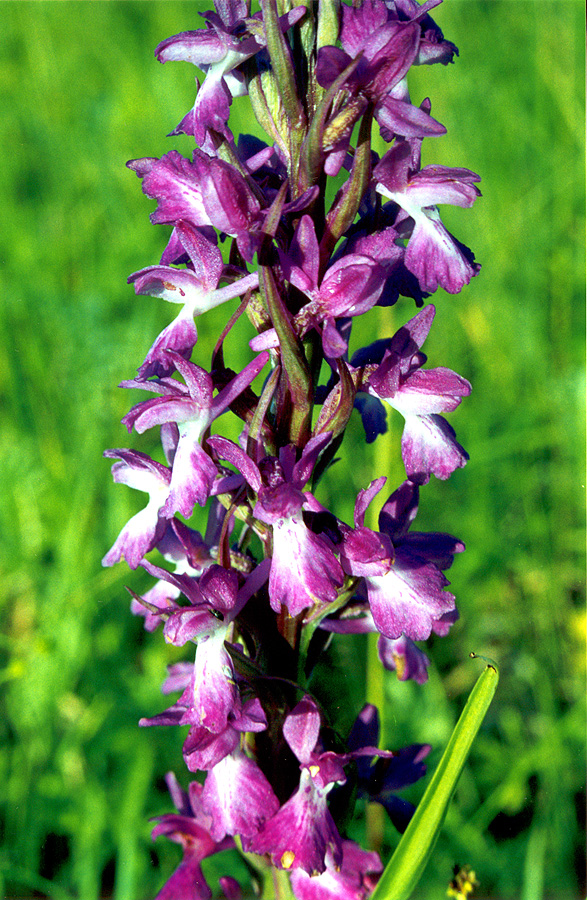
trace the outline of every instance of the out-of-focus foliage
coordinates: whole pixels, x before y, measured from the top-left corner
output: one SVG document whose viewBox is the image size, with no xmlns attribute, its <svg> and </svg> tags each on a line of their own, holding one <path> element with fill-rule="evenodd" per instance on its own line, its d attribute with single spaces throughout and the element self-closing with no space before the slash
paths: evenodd
<svg viewBox="0 0 587 900">
<path fill-rule="evenodd" d="M 175 730 L 139 730 L 135 722 L 165 706 L 158 687 L 175 652 L 129 615 L 125 583 L 140 591 L 149 579 L 122 566 L 102 571 L 99 560 L 141 500 L 111 482 L 101 449 L 128 444 L 120 419 L 133 399 L 114 385 L 131 376 L 157 333 L 169 320 L 169 307 L 150 297 L 136 298 L 125 276 L 159 258 L 167 232 L 147 222 L 152 206 L 124 164 L 131 157 L 190 151 L 190 139 L 165 138 L 193 102 L 195 69 L 184 63 L 158 65 L 151 52 L 160 39 L 198 25 L 206 3 L 161 2 L 19 2 L 0 5 L 1 268 L 0 417 L 0 583 L 2 707 L 0 717 L 1 876 L 6 897 L 31 895 L 89 900 L 113 893 L 117 900 L 152 897 L 178 858 L 173 846 L 150 845 L 148 816 L 169 810 L 161 778 L 170 767 L 182 774 L 181 735 Z M 473 381 L 474 393 L 453 420 L 472 460 L 447 483 L 434 482 L 423 491 L 418 527 L 454 532 L 468 544 L 451 574 L 462 617 L 447 639 L 431 644 L 431 681 L 424 687 L 376 677 L 364 644 L 335 643 L 332 656 L 349 675 L 338 688 L 343 719 L 362 703 L 356 653 L 364 653 L 370 694 L 385 697 L 384 730 L 388 747 L 423 740 L 434 744 L 434 766 L 478 672 L 467 658 L 470 650 L 496 657 L 502 667 L 500 688 L 457 791 L 442 837 L 419 890 L 421 900 L 442 896 L 456 863 L 474 867 L 484 897 L 573 900 L 582 893 L 584 766 L 583 374 L 584 294 L 583 5 L 573 0 L 448 0 L 434 16 L 462 53 L 454 67 L 424 67 L 410 80 L 414 102 L 431 95 L 434 115 L 448 127 L 448 136 L 425 141 L 425 162 L 466 166 L 482 174 L 483 197 L 470 212 L 445 207 L 442 218 L 476 253 L 483 271 L 460 296 L 436 296 L 437 318 L 426 348 L 431 365 L 447 365 Z M 388 473 L 390 490 L 403 476 L 385 438 L 366 448 L 359 422 L 352 422 L 340 459 L 319 496 L 350 522 L 350 499 L 376 475 Z M 371 311 L 355 342 L 389 334 L 414 313 L 408 300 L 395 308 Z M 206 366 L 225 310 L 199 322 L 198 362 Z M 229 343 L 236 369 L 248 352 L 245 329 Z M 151 438 L 133 439 L 133 446 L 149 451 Z M 381 834 L 384 855 L 395 838 Z"/>
</svg>

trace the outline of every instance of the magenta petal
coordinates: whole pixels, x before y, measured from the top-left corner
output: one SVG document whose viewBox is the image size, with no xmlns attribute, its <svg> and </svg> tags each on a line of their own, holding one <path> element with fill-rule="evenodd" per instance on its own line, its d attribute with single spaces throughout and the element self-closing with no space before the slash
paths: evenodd
<svg viewBox="0 0 587 900">
<path fill-rule="evenodd" d="M 168 498 L 163 509 L 163 514 L 171 518 L 177 511 L 187 518 L 191 516 L 196 503 L 203 507 L 210 495 L 217 472 L 216 466 L 200 445 L 197 440 L 192 439 L 186 434 L 182 434 L 180 439 L 174 459 L 169 494 Z"/>
<path fill-rule="evenodd" d="M 257 219 L 260 209 L 260 204 L 242 175 L 232 166 L 220 159 L 209 157 L 197 148 L 194 152 L 194 166 L 201 192 L 204 208 L 212 224 L 220 231 L 233 235 L 238 235 L 249 231 Z"/>
<path fill-rule="evenodd" d="M 401 135 L 408 138 L 440 135 L 446 133 L 446 128 L 422 109 L 414 106 L 410 103 L 405 101 L 386 96 L 377 108 L 375 115 L 381 129 L 382 138 L 387 141 L 391 140 L 393 135 Z"/>
<path fill-rule="evenodd" d="M 151 605 L 156 607 L 162 611 L 166 611 L 176 605 L 174 601 L 180 596 L 180 590 L 164 581 L 158 581 L 153 587 L 142 595 L 142 598 Z M 130 608 L 132 614 L 142 616 L 145 618 L 144 626 L 147 631 L 152 632 L 158 627 L 162 620 L 161 615 L 153 612 L 133 597 Z"/>
<path fill-rule="evenodd" d="M 355 525 L 359 527 L 364 525 L 364 519 L 366 511 L 375 496 L 381 491 L 387 480 L 386 476 L 381 476 L 371 482 L 368 488 L 359 491 L 355 504 L 354 517 Z"/>
<path fill-rule="evenodd" d="M 290 518 L 280 520 L 273 525 L 273 555 L 269 583 L 270 605 L 275 612 L 279 612 L 282 605 L 286 606 L 291 617 L 297 615 L 304 609 L 311 606 L 316 602 L 331 602 L 336 599 L 338 588 L 342 585 L 344 577 L 341 567 L 325 538 L 314 534 L 304 524 L 301 512 Z"/>
<path fill-rule="evenodd" d="M 163 535 L 167 526 L 166 519 L 160 517 L 157 509 L 151 504 L 131 518 L 121 531 L 114 545 L 101 561 L 104 566 L 111 566 L 120 560 L 124 558 L 131 569 L 136 569 L 145 555 L 154 548 Z"/>
<path fill-rule="evenodd" d="M 219 457 L 227 461 L 237 468 L 254 490 L 258 492 L 261 488 L 262 484 L 261 476 L 258 467 L 237 444 L 221 436 L 213 436 L 208 439 L 208 444 L 215 450 Z"/>
<path fill-rule="evenodd" d="M 201 188 L 196 170 L 192 163 L 183 157 L 176 151 L 171 150 L 159 160 L 155 160 L 143 178 L 142 188 L 146 196 L 158 200 L 158 206 L 155 212 L 151 214 L 151 220 L 154 224 L 165 223 L 174 223 L 183 218 L 195 226 L 203 226 L 212 224 L 204 206 Z"/>
<path fill-rule="evenodd" d="M 226 627 L 221 627 L 207 638 L 201 638 L 198 642 L 194 671 L 195 676 L 194 691 L 194 707 L 198 715 L 200 724 L 216 734 L 220 733 L 226 728 L 229 715 L 234 709 L 237 701 L 237 691 L 231 659 L 224 646 Z"/>
<path fill-rule="evenodd" d="M 201 145 L 205 143 L 208 129 L 211 128 L 230 139 L 231 134 L 226 124 L 230 115 L 230 105 L 232 101 L 231 93 L 224 78 L 218 75 L 215 77 L 209 72 L 198 92 L 192 112 L 190 129 L 185 133 L 192 133 L 197 143 Z"/>
<path fill-rule="evenodd" d="M 182 32 L 164 40 L 155 48 L 155 56 L 162 64 L 171 61 L 187 61 L 199 67 L 213 64 L 222 60 L 226 55 L 233 40 L 229 34 L 221 34 L 215 29 L 198 29 L 200 30 Z"/>
<path fill-rule="evenodd" d="M 449 293 L 458 293 L 480 270 L 479 264 L 472 262 L 472 254 L 456 241 L 443 225 L 437 212 L 432 208 L 417 218 L 412 235 L 409 241 L 404 260 L 406 268 L 417 277 L 422 289 L 429 293 L 435 292 L 439 286 Z"/>
<path fill-rule="evenodd" d="M 173 372 L 175 367 L 172 361 L 166 355 L 166 351 L 171 350 L 185 358 L 189 358 L 197 341 L 197 330 L 190 311 L 183 309 L 175 319 L 161 332 L 152 345 L 138 370 L 139 378 L 144 379 L 154 376 L 163 377 Z"/>
<path fill-rule="evenodd" d="M 236 750 L 240 742 L 240 734 L 230 726 L 217 735 L 213 733 L 203 726 L 196 725 L 190 728 L 183 746 L 183 754 L 188 769 L 193 772 L 210 770 L 220 762 L 228 755 Z"/>
<path fill-rule="evenodd" d="M 322 317 L 331 316 L 337 317 L 359 315 L 372 308 L 380 297 L 386 276 L 383 269 L 374 259 L 356 254 L 347 254 L 335 262 L 327 271 L 319 290 L 317 299 L 321 310 Z"/>
<path fill-rule="evenodd" d="M 175 646 L 183 646 L 189 641 L 193 641 L 202 634 L 208 634 L 216 622 L 208 607 L 198 608 L 184 607 L 171 611 L 163 629 L 165 640 Z"/>
<path fill-rule="evenodd" d="M 390 403 L 397 410 L 405 417 L 409 415 L 426 415 L 449 412 L 457 408 L 463 398 L 471 393 L 471 386 L 468 381 L 447 368 L 440 367 L 435 369 L 419 369 L 408 377 L 405 382 L 401 384 Z"/>
<path fill-rule="evenodd" d="M 341 554 L 341 559 L 345 571 L 356 576 L 370 577 L 375 576 L 383 576 L 388 571 L 394 560 L 394 549 L 388 536 L 361 526 L 345 534 Z"/>
<path fill-rule="evenodd" d="M 456 440 L 454 430 L 446 420 L 439 415 L 421 416 L 414 415 L 406 418 L 402 441 L 402 456 L 408 477 L 417 482 L 425 481 L 431 473 L 444 481 L 458 468 L 464 467 L 469 457 L 465 450 Z"/>
<path fill-rule="evenodd" d="M 269 783 L 257 765 L 240 751 L 227 756 L 208 772 L 202 795 L 203 807 L 212 819 L 211 835 L 217 841 L 226 835 L 240 835 L 245 841 L 256 835 L 266 818 L 272 816 L 280 805 Z"/>
</svg>

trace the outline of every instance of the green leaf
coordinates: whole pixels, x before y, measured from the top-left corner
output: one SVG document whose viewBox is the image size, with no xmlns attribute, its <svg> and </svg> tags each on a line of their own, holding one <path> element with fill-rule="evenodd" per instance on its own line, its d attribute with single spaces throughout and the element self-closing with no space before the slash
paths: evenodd
<svg viewBox="0 0 587 900">
<path fill-rule="evenodd" d="M 371 896 L 371 900 L 408 900 L 419 880 L 438 836 L 459 777 L 474 739 L 480 727 L 495 692 L 498 681 L 498 671 L 493 663 L 489 663 L 477 681 L 471 693 L 438 766 L 394 854 L 386 867 L 376 888 Z"/>
</svg>

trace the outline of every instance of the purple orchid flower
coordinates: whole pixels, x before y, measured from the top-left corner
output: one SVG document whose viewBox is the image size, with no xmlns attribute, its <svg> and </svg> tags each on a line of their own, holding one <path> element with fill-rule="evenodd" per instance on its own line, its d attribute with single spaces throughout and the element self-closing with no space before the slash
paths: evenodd
<svg viewBox="0 0 587 900">
<path fill-rule="evenodd" d="M 381 634 L 378 641 L 378 656 L 383 666 L 389 671 L 395 671 L 399 681 L 412 680 L 419 684 L 424 684 L 428 679 L 428 669 L 430 661 L 426 654 L 410 639 L 405 634 L 396 639 L 390 639 Z"/>
<path fill-rule="evenodd" d="M 188 795 L 180 787 L 173 773 L 169 773 L 166 777 L 168 788 L 178 813 L 157 817 L 157 823 L 152 832 L 153 839 L 163 835 L 183 847 L 183 859 L 179 866 L 157 895 L 155 900 L 210 900 L 212 893 L 205 879 L 201 866 L 202 860 L 214 854 L 233 847 L 234 843 L 231 837 L 224 837 L 219 841 L 214 840 L 210 833 L 212 822 L 211 818 L 204 810 L 201 798 L 203 787 L 196 782 L 190 783 Z"/>
<path fill-rule="evenodd" d="M 215 565 L 209 566 L 198 581 L 185 575 L 175 575 L 144 560 L 142 565 L 151 574 L 169 582 L 179 588 L 189 602 L 189 606 L 168 608 L 164 630 L 165 640 L 177 646 L 182 646 L 189 641 L 196 641 L 197 647 L 193 676 L 177 704 L 165 713 L 166 719 L 144 721 L 144 724 L 186 724 L 202 726 L 217 735 L 226 729 L 229 715 L 234 709 L 238 692 L 232 661 L 225 647 L 225 642 L 231 625 L 248 598 L 247 592 L 239 594 L 238 576 L 234 570 Z"/>
<path fill-rule="evenodd" d="M 208 771 L 213 769 L 228 755 L 235 752 L 241 745 L 241 741 L 243 733 L 255 733 L 265 730 L 267 726 L 266 717 L 258 698 L 250 698 L 243 703 L 237 693 L 234 705 L 227 718 L 226 728 L 218 733 L 211 732 L 202 725 L 191 725 L 183 746 L 183 753 L 187 768 L 191 771 Z"/>
<path fill-rule="evenodd" d="M 199 753 L 208 754 L 206 758 L 214 762 L 199 768 L 208 768 L 234 749 L 235 732 L 262 730 L 266 725 L 264 714 L 258 703 L 241 705 L 233 663 L 224 643 L 232 632 L 232 624 L 254 592 L 265 582 L 267 575 L 262 564 L 253 571 L 239 589 L 239 579 L 235 570 L 212 564 L 198 580 L 186 575 L 173 574 L 144 560 L 142 565 L 151 574 L 177 587 L 190 603 L 182 608 L 175 604 L 166 610 L 167 618 L 164 629 L 165 639 L 179 647 L 192 640 L 197 644 L 195 663 L 174 671 L 164 687 L 165 694 L 175 689 L 184 691 L 178 701 L 158 716 L 141 720 L 140 725 L 188 725 L 196 727 L 188 736 L 184 750 L 194 766 L 203 761 Z M 201 728 L 218 737 L 218 743 L 212 746 Z"/>
<path fill-rule="evenodd" d="M 417 511 L 418 501 L 418 485 L 407 481 L 391 496 L 383 508 L 380 518 L 380 532 L 374 532 L 364 526 L 364 518 L 367 507 L 387 480 L 383 477 L 374 481 L 366 490 L 359 493 L 355 506 L 355 529 L 345 532 L 341 552 L 341 561 L 345 572 L 364 579 L 370 608 L 377 630 L 387 638 L 395 640 L 404 635 L 412 640 L 428 639 L 432 631 L 444 634 L 456 616 L 455 597 L 443 589 L 450 584 L 441 571 L 452 563 L 454 553 L 463 551 L 465 545 L 448 535 L 408 535 L 407 531 Z"/>
<path fill-rule="evenodd" d="M 174 320 L 155 340 L 138 372 L 141 379 L 171 374 L 174 366 L 165 355 L 165 350 L 172 350 L 189 359 L 197 340 L 197 331 L 194 321 L 195 317 L 249 291 L 258 288 L 258 273 L 247 275 L 218 290 L 218 284 L 224 268 L 220 250 L 195 228 L 187 223 L 180 221 L 175 224 L 175 233 L 190 258 L 191 267 L 183 270 L 163 265 L 147 267 L 131 275 L 127 280 L 134 285 L 136 294 L 157 296 L 171 303 L 182 305 L 182 309 Z"/>
<path fill-rule="evenodd" d="M 243 733 L 254 733 L 265 730 L 267 726 L 266 716 L 258 699 L 252 696 L 243 702 L 237 691 L 232 706 L 227 714 L 225 727 L 215 733 L 198 722 L 200 715 L 194 703 L 196 678 L 194 663 L 179 663 L 168 667 L 169 675 L 162 687 L 163 694 L 182 690 L 181 698 L 165 711 L 153 717 L 141 719 L 139 725 L 144 726 L 161 726 L 190 725 L 183 747 L 183 753 L 187 768 L 193 772 L 211 770 L 228 755 L 235 752 L 240 746 Z"/>
<path fill-rule="evenodd" d="M 294 319 L 297 332 L 302 336 L 312 327 L 316 327 L 323 323 L 332 327 L 335 319 L 360 315 L 373 307 L 380 297 L 385 279 L 385 272 L 375 259 L 369 256 L 352 253 L 345 254 L 330 266 L 319 284 L 319 246 L 313 221 L 308 215 L 303 215 L 297 227 L 288 254 L 280 254 L 285 278 L 309 298 L 310 302 L 303 307 Z M 334 348 L 323 335 L 325 354 L 329 357 L 341 356 L 339 347 Z M 347 348 L 344 341 L 344 353 Z"/>
<path fill-rule="evenodd" d="M 430 304 L 403 326 L 389 342 L 379 342 L 372 348 L 384 353 L 380 365 L 368 378 L 365 390 L 401 413 L 405 421 L 402 439 L 402 456 L 408 477 L 413 481 L 426 482 L 431 474 L 446 480 L 456 469 L 465 466 L 468 455 L 455 438 L 454 430 L 439 413 L 453 411 L 471 391 L 471 383 L 447 368 L 425 370 L 421 368 L 426 359 L 420 350 L 429 332 L 435 313 L 435 307 Z M 370 358 L 363 350 L 360 361 L 358 356 L 353 357 L 353 364 Z"/>
<path fill-rule="evenodd" d="M 292 618 L 318 602 L 330 602 L 336 599 L 338 591 L 344 580 L 343 572 L 334 552 L 332 543 L 326 536 L 314 533 L 305 523 L 302 512 L 312 508 L 313 496 L 308 492 L 302 490 L 309 479 L 318 456 L 331 439 L 330 432 L 315 437 L 308 442 L 299 460 L 295 463 L 295 449 L 292 445 L 281 449 L 279 458 L 266 458 L 261 464 L 267 477 L 264 481 L 259 466 L 235 444 L 219 436 L 209 438 L 208 442 L 220 456 L 236 467 L 258 496 L 252 512 L 256 518 L 272 527 L 273 548 L 269 578 L 269 593 L 271 608 L 279 614 L 283 604 Z"/>
<path fill-rule="evenodd" d="M 161 540 L 167 526 L 167 517 L 160 511 L 168 498 L 171 479 L 171 470 L 138 451 L 123 449 L 104 450 L 104 457 L 120 460 L 112 465 L 112 474 L 115 482 L 124 484 L 149 494 L 149 501 L 146 507 L 130 519 L 120 533 L 114 545 L 101 561 L 104 566 L 111 566 L 124 557 L 130 568 L 136 569 L 144 555 L 150 551 Z"/>
<path fill-rule="evenodd" d="M 204 505 L 210 495 L 217 472 L 216 466 L 201 445 L 202 438 L 211 424 L 255 378 L 268 361 L 268 353 L 260 353 L 213 398 L 213 380 L 205 370 L 186 360 L 178 353 L 166 350 L 165 357 L 184 378 L 185 385 L 170 377 L 147 382 L 136 380 L 123 382 L 121 386 L 155 391 L 162 396 L 135 405 L 123 419 L 129 431 L 134 427 L 139 434 L 154 426 L 177 422 L 179 437 L 173 459 L 168 495 L 162 510 L 162 515 L 170 518 L 178 511 L 186 517 L 191 517 L 195 503 Z"/>
<path fill-rule="evenodd" d="M 401 295 L 414 298 L 417 306 L 423 306 L 423 293 L 415 276 L 406 269 L 404 263 L 405 249 L 401 244 L 399 232 L 392 226 L 388 225 L 377 231 L 369 233 L 359 228 L 353 230 L 353 233 L 345 243 L 342 252 L 362 255 L 370 257 L 383 266 L 385 277 L 382 292 L 377 302 L 377 306 L 393 306 Z"/>
<path fill-rule="evenodd" d="M 161 42 L 155 50 L 155 56 L 162 63 L 172 60 L 183 60 L 194 64 L 205 73 L 205 79 L 198 91 L 193 108 L 170 134 L 183 133 L 193 135 L 198 144 L 213 149 L 213 142 L 208 143 L 208 130 L 212 129 L 231 141 L 232 133 L 227 126 L 232 98 L 247 94 L 244 75 L 238 68 L 266 45 L 265 36 L 257 17 L 247 19 L 247 6 L 242 0 L 228 4 L 217 5 L 217 12 L 199 13 L 206 21 L 206 29 L 180 33 Z M 298 7 L 280 18 L 280 27 L 284 32 L 306 14 L 304 7 Z"/>
<path fill-rule="evenodd" d="M 342 862 L 338 869 L 329 867 L 321 874 L 311 876 L 301 868 L 293 869 L 290 877 L 292 890 L 297 900 L 365 900 L 372 893 L 383 867 L 378 854 L 373 851 L 365 851 L 352 841 L 342 840 Z"/>
<path fill-rule="evenodd" d="M 319 247 L 313 221 L 307 214 L 299 220 L 289 251 L 280 255 L 284 277 L 311 300 L 294 316 L 294 325 L 297 332 L 302 338 L 312 327 L 322 333 L 323 348 L 326 356 L 332 359 L 343 356 L 348 351 L 348 344 L 336 326 L 336 320 L 362 314 L 372 308 L 380 298 L 387 275 L 383 267 L 372 256 L 356 253 L 344 253 L 328 269 L 319 284 Z M 250 341 L 250 346 L 256 350 L 279 346 L 275 329 L 268 329 Z"/>
<path fill-rule="evenodd" d="M 191 162 L 175 151 L 171 151 L 159 159 L 142 159 L 130 161 L 127 165 L 142 178 L 142 189 L 147 196 L 158 201 L 157 209 L 149 216 L 153 224 L 185 222 L 197 228 L 212 226 L 222 233 L 234 236 L 244 259 L 251 262 L 259 240 L 263 215 L 258 197 L 246 179 L 235 167 L 196 148 Z"/>
<path fill-rule="evenodd" d="M 445 65 L 454 62 L 454 57 L 459 55 L 458 48 L 451 42 L 445 39 L 442 31 L 429 14 L 429 11 L 439 5 L 443 0 L 429 0 L 421 5 L 415 0 L 387 0 L 386 5 L 395 9 L 400 19 L 415 20 L 420 21 L 421 35 L 418 54 L 414 62 L 415 65 L 426 65 L 437 63 Z"/>
<path fill-rule="evenodd" d="M 422 290 L 432 294 L 440 285 L 449 293 L 458 293 L 480 270 L 479 264 L 475 263 L 470 250 L 456 240 L 442 224 L 436 205 L 445 203 L 470 208 L 480 193 L 474 183 L 480 181 L 480 177 L 468 169 L 439 166 L 427 166 L 420 170 L 420 140 L 398 140 L 374 168 L 376 191 L 396 203 L 414 223 L 408 242 L 404 261 L 406 266 L 419 280 Z"/>
<path fill-rule="evenodd" d="M 416 782 L 426 774 L 426 768 L 422 761 L 430 753 L 431 745 L 415 744 L 394 753 L 388 758 L 378 758 L 374 764 L 364 758 L 357 759 L 358 790 L 372 802 L 380 803 L 386 810 L 395 827 L 403 834 L 415 810 L 414 805 L 396 796 L 395 792 Z M 366 704 L 358 715 L 348 739 L 348 745 L 351 750 L 357 750 L 367 745 L 377 744 L 379 739 L 379 716 L 377 708 L 371 704 Z"/>
<path fill-rule="evenodd" d="M 430 116 L 428 109 L 415 107 L 411 104 L 405 79 L 408 70 L 418 59 L 422 34 L 420 23 L 427 9 L 436 4 L 417 5 L 412 15 L 399 17 L 396 9 L 377 0 L 366 0 L 359 6 L 342 5 L 342 22 L 340 38 L 343 49 L 330 46 L 319 49 L 316 79 L 327 88 L 340 76 L 353 60 L 359 58 L 359 62 L 345 81 L 344 87 L 352 96 L 363 95 L 373 106 L 384 140 L 392 141 L 395 136 L 420 137 L 440 135 L 446 132 L 445 127 Z"/>
<path fill-rule="evenodd" d="M 301 774 L 299 788 L 289 800 L 269 819 L 251 843 L 251 851 L 258 853 L 269 853 L 274 866 L 284 869 L 302 868 L 309 876 L 324 872 L 328 861 L 336 868 L 342 864 L 342 841 L 327 805 L 326 796 L 335 783 L 344 783 L 346 776 L 336 753 L 316 753 L 320 727 L 320 715 L 314 701 L 306 696 L 286 718 L 283 727 L 283 734 L 290 748 L 300 763 Z"/>
<path fill-rule="evenodd" d="M 306 695 L 285 719 L 282 732 L 290 748 L 300 763 L 301 776 L 298 789 L 273 817 L 268 820 L 251 845 L 252 852 L 269 853 L 275 866 L 287 870 L 301 868 L 309 875 L 321 874 L 328 868 L 340 869 L 343 853 L 342 840 L 327 805 L 327 795 L 335 784 L 345 784 L 346 778 L 344 767 L 352 758 L 368 756 L 391 757 L 391 753 L 369 746 L 354 747 L 349 753 L 321 752 L 319 737 L 320 731 L 320 714 L 314 700 Z"/>
</svg>

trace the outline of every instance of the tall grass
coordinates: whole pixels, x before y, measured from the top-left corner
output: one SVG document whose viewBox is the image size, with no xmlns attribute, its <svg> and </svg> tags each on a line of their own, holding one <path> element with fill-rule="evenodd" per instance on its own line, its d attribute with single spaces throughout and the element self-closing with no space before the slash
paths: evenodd
<svg viewBox="0 0 587 900">
<path fill-rule="evenodd" d="M 164 138 L 193 102 L 195 69 L 186 64 L 158 66 L 151 53 L 161 38 L 199 25 L 196 13 L 210 4 L 183 2 L 6 2 L 0 6 L 1 287 L 0 406 L 0 576 L 2 714 L 0 718 L 1 875 L 7 896 L 134 900 L 152 897 L 178 858 L 173 847 L 150 843 L 147 817 L 168 810 L 161 777 L 171 767 L 182 773 L 181 736 L 176 730 L 138 730 L 137 719 L 163 708 L 158 684 L 177 651 L 150 637 L 129 614 L 124 584 L 146 587 L 146 576 L 117 567 L 103 571 L 99 561 L 141 499 L 112 484 L 101 449 L 127 444 L 120 419 L 132 401 L 114 385 L 131 375 L 170 312 L 152 298 L 135 298 L 125 276 L 158 259 L 165 233 L 147 222 L 151 205 L 124 164 L 131 157 L 161 154 L 174 147 L 189 154 L 190 141 Z M 427 143 L 425 162 L 468 166 L 482 175 L 483 197 L 470 212 L 445 208 L 442 217 L 483 263 L 482 273 L 460 296 L 436 296 L 437 321 L 426 348 L 431 365 L 448 365 L 472 380 L 475 392 L 452 419 L 472 460 L 447 483 L 434 482 L 423 491 L 419 527 L 454 532 L 468 543 L 451 576 L 463 618 L 447 639 L 431 642 L 432 678 L 423 689 L 385 675 L 385 741 L 391 748 L 416 739 L 433 743 L 435 764 L 476 675 L 467 657 L 471 649 L 497 658 L 503 671 L 500 691 L 458 790 L 444 832 L 418 895 L 425 900 L 442 896 L 456 862 L 475 866 L 484 897 L 576 900 L 584 889 L 582 826 L 584 789 L 583 352 L 584 282 L 583 5 L 573 0 L 447 0 L 434 16 L 462 52 L 456 66 L 419 69 L 410 82 L 416 103 L 429 94 L 448 135 Z M 352 497 L 384 468 L 392 486 L 401 478 L 401 465 L 386 437 L 366 449 L 360 424 L 353 422 L 342 457 L 320 497 L 350 522 Z M 406 301 L 392 310 L 373 310 L 362 335 L 387 334 L 414 313 Z M 196 358 L 207 364 L 223 312 L 202 318 Z M 354 680 L 341 684 L 341 697 L 360 704 Z M 236 366 L 248 348 L 233 341 Z"/>
</svg>

